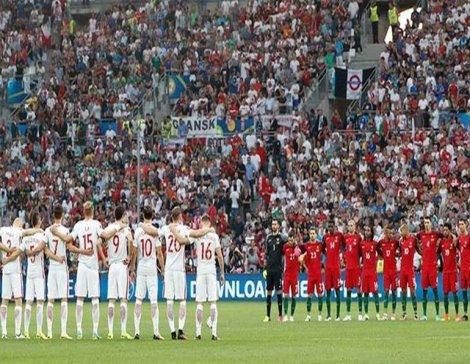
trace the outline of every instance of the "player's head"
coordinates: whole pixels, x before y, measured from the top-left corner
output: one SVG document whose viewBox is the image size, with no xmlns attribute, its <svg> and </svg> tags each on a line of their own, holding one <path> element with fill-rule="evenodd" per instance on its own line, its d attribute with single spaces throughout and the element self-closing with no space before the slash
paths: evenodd
<svg viewBox="0 0 470 364">
<path fill-rule="evenodd" d="M 42 221 L 40 213 L 38 211 L 34 210 L 31 214 L 30 217 L 30 221 L 32 226 L 35 227 L 39 227 L 42 223 Z"/>
<path fill-rule="evenodd" d="M 24 224 L 24 223 L 23 219 L 18 217 L 18 218 L 15 219 L 13 223 L 13 227 L 20 228 L 22 228 Z"/>
<path fill-rule="evenodd" d="M 333 221 L 330 221 L 328 224 L 328 230 L 329 234 L 334 234 L 335 230 L 335 225 Z"/>
<path fill-rule="evenodd" d="M 84 203 L 83 208 L 84 210 L 84 214 L 85 218 L 92 218 L 93 216 L 93 203 L 90 201 L 88 201 Z"/>
<path fill-rule="evenodd" d="M 424 224 L 424 228 L 426 232 L 430 232 L 432 227 L 431 219 L 427 217 L 425 217 L 423 222 Z"/>
<path fill-rule="evenodd" d="M 399 230 L 400 230 L 400 233 L 403 238 L 405 238 L 409 236 L 409 230 L 407 225 L 405 224 L 401 226 Z"/>
<path fill-rule="evenodd" d="M 181 208 L 179 207 L 175 207 L 172 209 L 171 218 L 173 223 L 179 223 L 181 220 L 182 215 Z"/>
<path fill-rule="evenodd" d="M 295 233 L 292 229 L 288 234 L 288 243 L 291 245 L 295 245 Z"/>
<path fill-rule="evenodd" d="M 280 229 L 280 221 L 277 219 L 273 219 L 272 222 L 271 226 L 272 228 L 273 233 L 278 233 Z"/>
<path fill-rule="evenodd" d="M 460 234 L 467 234 L 467 226 L 466 222 L 462 217 L 460 220 L 459 218 L 458 225 Z"/>
<path fill-rule="evenodd" d="M 204 214 L 201 219 L 202 226 L 203 228 L 207 228 L 211 227 L 211 221 L 210 217 L 206 214 Z"/>
<path fill-rule="evenodd" d="M 63 209 L 62 205 L 58 204 L 57 203 L 54 207 L 54 219 L 57 220 L 61 220 L 63 215 Z"/>
<path fill-rule="evenodd" d="M 147 221 L 152 219 L 153 217 L 153 211 L 151 207 L 149 206 L 145 206 L 143 210 L 143 219 Z"/>
<path fill-rule="evenodd" d="M 356 231 L 356 225 L 355 221 L 351 219 L 351 220 L 348 221 L 348 226 L 347 224 L 348 230 L 348 231 L 350 234 L 354 234 Z"/>
<path fill-rule="evenodd" d="M 316 228 L 313 226 L 311 226 L 309 230 L 309 235 L 310 241 L 314 242 L 316 240 L 317 236 Z"/>
<path fill-rule="evenodd" d="M 391 228 L 391 226 L 390 228 L 389 226 L 385 228 L 384 233 L 386 239 L 391 239 L 393 236 L 393 232 Z"/>
<path fill-rule="evenodd" d="M 370 240 L 368 239 L 373 239 L 374 235 L 373 228 L 371 225 L 367 224 L 365 224 L 363 228 L 364 232 L 364 235 L 365 239 Z"/>
<path fill-rule="evenodd" d="M 114 214 L 116 221 L 118 221 L 122 219 L 124 215 L 125 211 L 122 205 L 117 205 L 115 209 Z"/>
<path fill-rule="evenodd" d="M 443 233 L 445 237 L 449 237 L 451 233 L 452 227 L 451 229 L 451 224 L 449 223 L 445 223 L 443 226 Z"/>
</svg>

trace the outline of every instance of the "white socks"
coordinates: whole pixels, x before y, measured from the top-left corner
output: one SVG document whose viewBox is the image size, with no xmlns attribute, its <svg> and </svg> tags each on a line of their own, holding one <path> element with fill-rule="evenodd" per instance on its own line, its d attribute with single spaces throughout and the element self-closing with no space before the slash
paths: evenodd
<svg viewBox="0 0 470 364">
<path fill-rule="evenodd" d="M 99 299 L 97 298 L 93 298 L 92 301 L 92 311 L 93 329 L 93 333 L 98 333 L 99 320 L 100 316 L 99 303 Z"/>
<path fill-rule="evenodd" d="M 25 333 L 28 334 L 29 334 L 30 324 L 31 315 L 32 307 L 30 304 L 26 304 L 25 308 L 24 319 L 24 323 Z M 15 309 L 15 320 L 16 318 L 16 311 L 18 307 L 18 305 Z"/>
<path fill-rule="evenodd" d="M 217 306 L 214 302 L 210 307 L 210 316 L 212 324 L 212 334 L 213 336 L 217 336 L 217 325 L 218 313 Z"/>
<path fill-rule="evenodd" d="M 142 301 L 138 299 L 136 299 L 136 301 L 134 311 L 134 320 L 135 330 L 135 334 L 140 334 L 140 324 L 142 312 Z"/>
<path fill-rule="evenodd" d="M 111 335 L 113 333 L 113 329 L 114 315 L 115 304 L 113 303 L 109 303 L 108 306 L 108 331 Z"/>
<path fill-rule="evenodd" d="M 21 330 L 22 312 L 22 307 L 21 305 L 19 306 L 15 306 L 15 334 L 17 335 L 21 335 Z"/>
<path fill-rule="evenodd" d="M 6 336 L 7 334 L 7 329 L 6 325 L 7 321 L 7 306 L 5 305 L 1 305 L 0 308 L 0 318 L 2 333 L 2 335 Z"/>
<path fill-rule="evenodd" d="M 174 313 L 174 301 L 170 300 L 168 300 L 167 303 L 167 316 L 170 329 L 171 334 L 172 333 L 175 332 Z"/>
<path fill-rule="evenodd" d="M 121 333 L 123 334 L 127 332 L 127 303 L 123 302 L 121 302 L 120 307 L 121 329 Z"/>
<path fill-rule="evenodd" d="M 179 330 L 183 331 L 184 329 L 186 317 L 186 301 L 182 301 L 180 302 L 179 311 Z"/>
<path fill-rule="evenodd" d="M 202 329 L 203 313 L 203 305 L 201 304 L 197 304 L 196 313 L 196 336 L 202 335 L 201 334 Z"/>
<path fill-rule="evenodd" d="M 47 313 L 46 311 L 47 320 L 46 318 L 47 324 L 47 334 L 48 336 L 52 336 L 53 315 L 54 304 L 52 303 L 48 303 L 47 306 Z"/>
<path fill-rule="evenodd" d="M 159 335 L 159 311 L 157 302 L 152 302 L 151 305 L 151 316 L 153 325 L 154 335 Z"/>
<path fill-rule="evenodd" d="M 76 308 L 76 316 L 77 332 L 81 333 L 82 331 L 82 327 L 83 309 L 83 301 L 77 301 Z"/>
<path fill-rule="evenodd" d="M 68 303 L 66 302 L 62 302 L 61 305 L 61 335 L 63 335 L 67 333 L 67 329 L 68 313 Z"/>
<path fill-rule="evenodd" d="M 43 304 L 37 304 L 36 318 L 37 328 L 37 334 L 42 333 L 43 321 Z"/>
</svg>

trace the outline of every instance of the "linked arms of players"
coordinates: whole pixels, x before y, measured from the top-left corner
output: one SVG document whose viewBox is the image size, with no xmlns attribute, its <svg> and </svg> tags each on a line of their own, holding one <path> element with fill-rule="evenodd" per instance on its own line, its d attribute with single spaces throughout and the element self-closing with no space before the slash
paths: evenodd
<svg viewBox="0 0 470 364">
<path fill-rule="evenodd" d="M 0 250 L 4 250 L 8 255 L 2 259 L 2 265 L 5 265 L 13 261 L 18 258 L 21 254 L 22 253 L 20 249 L 12 248 L 11 249 L 7 247 L 0 243 Z"/>
<path fill-rule="evenodd" d="M 190 244 L 190 239 L 188 238 L 193 238 L 195 239 L 200 238 L 211 232 L 215 232 L 215 229 L 211 227 L 209 228 L 203 228 L 195 230 L 190 230 L 189 233 L 188 237 L 186 237 L 179 233 L 176 228 L 177 224 L 171 224 L 170 223 L 169 228 L 171 232 L 175 237 L 178 242 L 183 245 Z"/>
</svg>

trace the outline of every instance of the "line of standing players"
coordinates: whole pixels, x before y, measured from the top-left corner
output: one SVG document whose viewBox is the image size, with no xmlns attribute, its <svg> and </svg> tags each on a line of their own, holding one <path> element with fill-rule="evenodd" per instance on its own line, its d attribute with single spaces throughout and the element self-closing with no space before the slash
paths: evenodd
<svg viewBox="0 0 470 364">
<path fill-rule="evenodd" d="M 431 220 L 424 218 L 424 230 L 412 235 L 407 225 L 402 225 L 399 229 L 399 236 L 395 236 L 394 231 L 389 227 L 385 228 L 381 241 L 375 241 L 373 226 L 366 224 L 362 225 L 363 235 L 359 234 L 354 219 L 348 222 L 347 233 L 343 234 L 335 230 L 334 223 L 329 223 L 327 231 L 322 240 L 318 241 L 316 227 L 311 227 L 309 231 L 309 241 L 305 243 L 297 243 L 293 230 L 286 236 L 281 233 L 279 220 L 272 220 L 272 233 L 266 237 L 265 269 L 263 273 L 266 279 L 267 293 L 265 322 L 271 321 L 271 303 L 273 291 L 276 290 L 278 307 L 278 321 L 294 321 L 299 272 L 303 266 L 307 273 L 307 315 L 305 321 L 311 321 L 312 299 L 315 292 L 318 300 L 318 320 L 322 321 L 323 299 L 325 295 L 327 313 L 325 321 L 331 321 L 331 292 L 335 291 L 336 305 L 335 321 L 351 321 L 352 291 L 356 290 L 359 314 L 358 321 L 369 320 L 369 297 L 373 296 L 377 320 L 396 320 L 397 298 L 397 288 L 402 289 L 401 300 L 402 307 L 401 320 L 407 320 L 407 292 L 411 297 L 414 320 L 427 320 L 428 290 L 432 289 L 436 314 L 435 320 L 440 321 L 440 302 L 438 292 L 438 260 L 442 257 L 442 278 L 444 297 L 445 321 L 449 321 L 449 293 L 453 295 L 456 321 L 467 320 L 468 294 L 470 287 L 470 237 L 466 220 L 461 218 L 458 222 L 458 233 L 454 235 L 450 224 L 444 224 L 441 231 L 433 230 Z M 422 315 L 419 319 L 416 295 L 415 268 L 415 252 L 422 256 L 421 275 L 421 287 L 423 292 Z M 384 314 L 380 316 L 380 304 L 378 292 L 378 277 L 377 268 L 379 259 L 383 259 Z M 342 320 L 340 315 L 341 301 L 340 290 L 341 264 L 345 266 L 346 314 Z M 460 271 L 460 288 L 463 298 L 463 316 L 459 317 L 458 278 L 458 271 Z M 289 296 L 291 300 L 290 318 L 288 314 Z M 388 310 L 390 299 L 392 311 L 389 317 Z"/>
</svg>

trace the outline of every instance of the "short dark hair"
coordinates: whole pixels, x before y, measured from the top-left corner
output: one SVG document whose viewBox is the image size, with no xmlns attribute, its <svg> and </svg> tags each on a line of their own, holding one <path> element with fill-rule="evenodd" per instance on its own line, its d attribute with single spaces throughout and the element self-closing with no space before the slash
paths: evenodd
<svg viewBox="0 0 470 364">
<path fill-rule="evenodd" d="M 37 210 L 33 210 L 33 211 L 30 216 L 30 218 L 32 226 L 36 226 L 39 223 L 40 219 L 40 214 Z"/>
<path fill-rule="evenodd" d="M 58 204 L 57 203 L 54 207 L 54 218 L 57 219 L 61 219 L 63 215 L 63 209 L 62 205 Z"/>
<path fill-rule="evenodd" d="M 151 207 L 150 206 L 146 206 L 145 208 L 144 206 L 143 213 L 144 219 L 148 220 L 152 219 L 153 215 L 153 211 Z"/>
<path fill-rule="evenodd" d="M 290 232 L 289 230 L 288 236 L 289 238 L 294 237 L 295 237 L 295 233 L 292 229 Z"/>
<path fill-rule="evenodd" d="M 114 214 L 116 220 L 120 220 L 123 216 L 125 211 L 122 205 L 117 205 L 115 209 Z"/>
<path fill-rule="evenodd" d="M 182 212 L 180 207 L 174 207 L 172 210 L 171 217 L 173 222 L 176 222 L 179 218 Z"/>
<path fill-rule="evenodd" d="M 280 226 L 281 224 L 281 223 L 280 219 L 276 218 L 273 218 L 272 220 L 272 224 L 273 222 L 277 222 Z"/>
<path fill-rule="evenodd" d="M 452 232 L 452 227 L 450 223 L 444 223 L 444 225 L 443 226 L 448 228 L 450 232 L 451 230 Z"/>
</svg>

